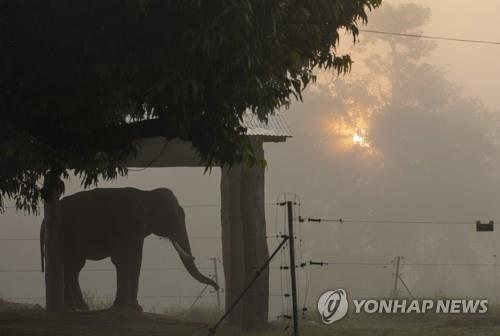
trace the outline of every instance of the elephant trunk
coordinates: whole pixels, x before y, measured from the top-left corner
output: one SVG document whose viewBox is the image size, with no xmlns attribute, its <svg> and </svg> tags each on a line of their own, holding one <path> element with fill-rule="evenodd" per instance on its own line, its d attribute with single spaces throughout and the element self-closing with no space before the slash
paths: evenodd
<svg viewBox="0 0 500 336">
<path fill-rule="evenodd" d="M 171 238 L 173 245 L 180 257 L 185 267 L 191 276 L 195 279 L 202 283 L 212 286 L 212 287 L 218 291 L 219 287 L 217 283 L 211 279 L 205 276 L 199 271 L 194 262 L 194 258 L 191 254 L 191 251 L 186 229 L 185 224 L 179 229 L 178 234 Z"/>
</svg>

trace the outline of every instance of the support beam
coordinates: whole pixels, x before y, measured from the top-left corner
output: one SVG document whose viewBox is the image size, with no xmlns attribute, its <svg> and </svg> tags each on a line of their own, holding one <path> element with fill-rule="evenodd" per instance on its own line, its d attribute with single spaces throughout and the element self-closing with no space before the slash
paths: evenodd
<svg viewBox="0 0 500 336">
<path fill-rule="evenodd" d="M 243 166 L 241 176 L 241 213 L 243 225 L 243 240 L 245 264 L 245 282 L 248 283 L 255 275 L 260 266 L 269 258 L 269 254 L 266 237 L 265 203 L 264 180 L 264 167 L 258 163 L 251 167 Z M 261 331 L 267 329 L 268 325 L 269 299 L 269 268 L 266 268 L 246 295 L 243 300 L 243 318 L 242 329 L 246 331 Z M 262 142 L 253 142 L 254 150 L 258 160 L 264 157 Z"/>
<path fill-rule="evenodd" d="M 265 169 L 262 165 L 249 166 L 241 165 L 222 170 L 221 189 L 222 204 L 221 215 L 222 229 L 223 261 L 226 289 L 226 307 L 230 306 L 241 292 L 246 284 L 252 279 L 259 268 L 269 258 L 266 236 L 264 180 Z M 227 318 L 228 324 L 240 327 L 244 330 L 251 331 L 258 331 L 266 329 L 268 325 L 269 297 L 269 270 L 265 269 L 244 298 L 235 308 Z M 255 153 L 259 159 L 264 157 L 262 142 L 253 142 Z"/>
<path fill-rule="evenodd" d="M 222 243 L 223 263 L 225 282 L 225 306 L 228 307 L 233 303 L 244 288 L 244 264 L 243 241 L 243 233 L 240 204 L 240 182 L 241 167 L 237 166 L 230 168 L 223 168 L 221 176 L 221 213 L 222 235 Z M 226 322 L 231 325 L 240 327 L 243 320 L 242 305 L 237 305 L 228 316 Z"/>
</svg>

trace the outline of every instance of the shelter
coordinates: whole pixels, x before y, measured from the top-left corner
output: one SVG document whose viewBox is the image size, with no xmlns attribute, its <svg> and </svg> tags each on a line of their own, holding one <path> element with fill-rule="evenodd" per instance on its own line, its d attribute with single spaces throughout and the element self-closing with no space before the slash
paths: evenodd
<svg viewBox="0 0 500 336">
<path fill-rule="evenodd" d="M 265 203 L 265 167 L 258 165 L 251 167 L 243 165 L 230 168 L 224 168 L 221 175 L 221 223 L 223 262 L 225 279 L 225 287 L 226 307 L 232 303 L 255 274 L 257 270 L 269 257 L 266 238 Z M 127 167 L 203 167 L 200 158 L 190 142 L 178 140 L 167 141 L 162 138 L 149 138 L 141 141 L 137 156 L 126 163 Z M 228 323 L 240 326 L 247 330 L 264 329 L 267 325 L 269 293 L 269 275 L 268 270 L 263 273 L 243 300 L 228 318 Z M 261 121 L 251 113 L 246 113 L 243 117 L 243 126 L 247 128 L 247 134 L 250 138 L 257 158 L 264 158 L 263 142 L 285 142 L 287 138 L 291 137 L 291 133 L 281 115 L 277 114 L 269 116 L 267 123 Z"/>
</svg>

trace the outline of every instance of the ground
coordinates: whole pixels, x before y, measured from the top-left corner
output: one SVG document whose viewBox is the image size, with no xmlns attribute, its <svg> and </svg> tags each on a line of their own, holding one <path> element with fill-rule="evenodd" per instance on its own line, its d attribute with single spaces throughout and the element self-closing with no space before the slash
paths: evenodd
<svg viewBox="0 0 500 336">
<path fill-rule="evenodd" d="M 208 335 L 208 326 L 214 314 L 191 314 L 187 316 L 145 313 L 141 315 L 133 313 L 105 311 L 88 313 L 71 313 L 61 314 L 47 313 L 39 306 L 32 306 L 9 303 L 0 300 L 0 336 L 50 336 L 74 335 L 83 336 L 107 336 L 122 335 L 126 336 L 145 335 L 160 335 L 164 336 L 177 335 Z M 406 316 L 376 316 L 372 315 L 356 316 L 349 315 L 341 321 L 329 326 L 325 326 L 316 321 L 311 320 L 307 321 L 301 320 L 300 335 L 311 336 L 315 335 L 324 336 L 330 335 L 355 336 L 383 335 L 394 336 L 420 336 L 424 335 L 437 336 L 460 336 L 469 335 L 479 336 L 500 335 L 500 317 L 499 310 L 495 308 L 489 315 L 458 316 L 448 317 L 432 315 Z M 273 323 L 269 332 L 244 334 L 227 327 L 221 327 L 216 334 L 221 336 L 240 335 L 271 336 L 291 335 L 291 328 L 284 329 L 282 323 Z"/>
</svg>

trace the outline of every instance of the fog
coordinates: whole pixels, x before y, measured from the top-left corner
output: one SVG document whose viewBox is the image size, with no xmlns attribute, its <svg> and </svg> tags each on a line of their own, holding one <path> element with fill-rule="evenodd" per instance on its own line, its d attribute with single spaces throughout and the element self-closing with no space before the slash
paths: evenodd
<svg viewBox="0 0 500 336">
<path fill-rule="evenodd" d="M 475 221 L 500 220 L 500 143 L 499 138 L 500 96 L 498 92 L 500 46 L 474 43 L 451 42 L 378 35 L 361 32 L 359 43 L 351 49 L 349 36 L 342 40 L 340 51 L 351 53 L 355 62 L 351 73 L 344 77 L 318 72 L 318 81 L 304 94 L 304 101 L 282 111 L 294 136 L 285 143 L 266 144 L 266 187 L 268 236 L 284 231 L 284 210 L 274 205 L 282 193 L 296 193 L 299 205 L 295 210 L 305 217 L 352 220 L 344 222 L 296 223 L 300 235 L 299 260 L 331 262 L 324 266 L 310 266 L 299 270 L 300 305 L 314 306 L 318 296 L 323 290 L 345 287 L 353 297 L 384 296 L 391 292 L 394 271 L 391 262 L 396 256 L 403 256 L 402 277 L 413 295 L 421 297 L 446 296 L 487 297 L 496 302 L 499 285 L 497 266 L 498 232 L 475 232 Z M 220 170 L 214 169 L 205 175 L 203 168 L 166 168 L 130 171 L 128 176 L 111 182 L 104 182 L 99 186 L 130 186 L 146 189 L 165 187 L 172 189 L 185 209 L 193 254 L 203 273 L 212 273 L 210 257 L 221 258 L 220 229 Z M 496 22 L 500 4 L 496 0 L 481 1 L 482 6 L 470 6 L 470 1 L 422 0 L 411 6 L 405 1 L 385 1 L 381 9 L 371 15 L 368 29 L 480 40 L 500 41 L 500 30 Z M 42 214 L 33 217 L 8 207 L 0 220 L 0 297 L 39 302 L 44 293 L 37 236 Z M 151 239 L 146 242 L 139 300 L 146 309 L 160 311 L 190 306 L 203 287 L 189 276 L 169 242 Z M 83 290 L 95 297 L 114 297 L 115 277 L 110 262 L 88 262 L 81 276 Z M 286 311 L 289 304 L 281 295 L 287 292 L 286 274 L 278 269 L 287 260 L 280 257 L 271 264 L 271 318 Z M 66 195 L 81 191 L 78 180 L 74 178 L 66 182 Z M 208 293 L 198 304 L 215 305 L 214 293 Z M 270 250 L 279 242 L 270 236 Z M 428 222 L 413 224 L 404 221 Z"/>
</svg>

